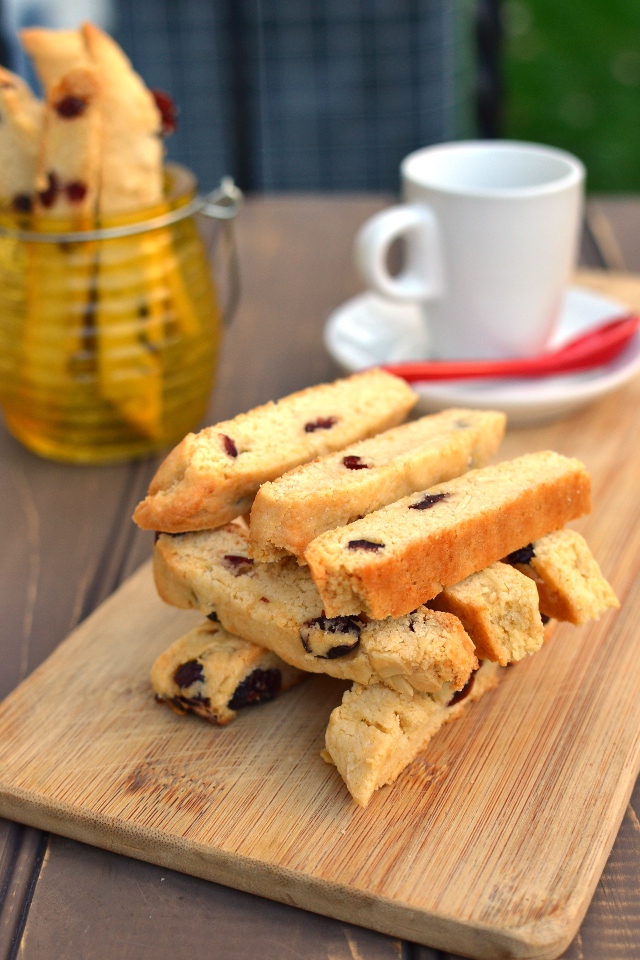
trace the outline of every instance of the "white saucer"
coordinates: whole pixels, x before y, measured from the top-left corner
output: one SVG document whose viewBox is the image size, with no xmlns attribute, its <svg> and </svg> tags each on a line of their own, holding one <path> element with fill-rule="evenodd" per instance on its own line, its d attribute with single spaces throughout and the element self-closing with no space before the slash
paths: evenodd
<svg viewBox="0 0 640 960">
<path fill-rule="evenodd" d="M 532 425 L 560 418 L 625 384 L 640 370 L 640 331 L 621 355 L 605 366 L 581 373 L 530 380 L 464 380 L 415 383 L 411 386 L 419 393 L 418 412 L 428 413 L 452 406 L 500 409 L 507 414 L 510 426 Z M 380 364 L 428 358 L 429 354 L 428 340 L 417 303 L 403 304 L 387 300 L 374 293 L 369 292 L 352 298 L 331 314 L 325 328 L 325 344 L 329 353 L 345 371 L 352 372 Z M 551 345 L 556 346 L 609 319 L 628 314 L 630 310 L 621 303 L 582 288 L 572 287 L 568 291 L 558 327 Z"/>
</svg>

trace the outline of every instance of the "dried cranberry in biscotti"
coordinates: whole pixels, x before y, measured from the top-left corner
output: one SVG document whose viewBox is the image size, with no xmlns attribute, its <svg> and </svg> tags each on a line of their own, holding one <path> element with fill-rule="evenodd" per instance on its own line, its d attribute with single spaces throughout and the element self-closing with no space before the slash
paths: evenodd
<svg viewBox="0 0 640 960">
<path fill-rule="evenodd" d="M 194 683 L 204 681 L 203 667 L 201 662 L 196 659 L 192 659 L 180 665 L 176 670 L 173 678 L 176 685 L 182 689 L 190 686 Z"/>
<path fill-rule="evenodd" d="M 246 574 L 252 569 L 253 564 L 253 560 L 245 556 L 233 555 L 224 555 L 223 560 L 224 566 L 237 577 L 241 575 Z"/>
<path fill-rule="evenodd" d="M 49 208 L 53 206 L 59 194 L 61 187 L 60 181 L 57 175 L 53 172 L 49 172 L 47 176 L 48 182 L 48 186 L 44 191 L 40 191 L 38 195 L 41 203 L 45 208 Z"/>
<path fill-rule="evenodd" d="M 32 211 L 33 205 L 32 197 L 27 194 L 16 194 L 12 201 L 12 207 L 14 211 L 22 213 L 29 213 Z"/>
<path fill-rule="evenodd" d="M 225 451 L 230 457 L 235 458 L 238 456 L 238 452 L 237 447 L 235 443 L 230 437 L 226 435 L 221 433 L 220 436 L 222 440 Z"/>
<path fill-rule="evenodd" d="M 347 542 L 348 549 L 353 550 L 364 550 L 373 552 L 384 548 L 385 544 L 381 543 L 377 543 L 364 539 L 358 539 Z"/>
<path fill-rule="evenodd" d="M 320 417 L 313 421 L 306 423 L 304 428 L 305 432 L 310 433 L 320 429 L 326 430 L 331 428 L 338 422 L 338 418 L 334 416 L 330 416 L 325 418 Z"/>
<path fill-rule="evenodd" d="M 87 185 L 81 181 L 73 181 L 65 185 L 64 190 L 69 201 L 73 203 L 80 203 L 85 199 L 87 192 Z"/>
<path fill-rule="evenodd" d="M 525 546 L 514 551 L 505 558 L 505 562 L 512 564 L 529 564 L 535 557 L 535 551 L 532 543 L 530 543 Z"/>
<path fill-rule="evenodd" d="M 437 493 L 439 494 L 426 495 L 418 502 L 409 506 L 409 509 L 420 510 L 425 510 L 430 508 L 439 502 L 449 497 L 449 493 Z"/>
<path fill-rule="evenodd" d="M 161 134 L 165 136 L 175 132 L 177 125 L 177 109 L 173 100 L 170 95 L 163 91 L 158 89 L 151 89 L 156 105 L 161 115 L 162 127 Z"/>
<path fill-rule="evenodd" d="M 269 701 L 275 698 L 280 691 L 282 682 L 281 671 L 275 668 L 263 669 L 257 668 L 239 684 L 228 704 L 229 709 L 237 710 L 249 705 L 255 705 Z"/>
<path fill-rule="evenodd" d="M 343 465 L 348 469 L 353 470 L 369 469 L 369 464 L 363 462 L 359 456 L 353 455 L 348 455 L 342 458 Z"/>
<path fill-rule="evenodd" d="M 300 635 L 304 649 L 315 657 L 322 659 L 336 659 L 346 655 L 354 650 L 360 642 L 361 626 L 356 617 L 344 616 L 329 618 L 322 616 L 306 621 L 300 629 Z"/>
<path fill-rule="evenodd" d="M 67 95 L 55 104 L 55 110 L 63 119 L 73 119 L 83 114 L 87 108 L 89 101 L 85 98 L 71 95 Z"/>
</svg>

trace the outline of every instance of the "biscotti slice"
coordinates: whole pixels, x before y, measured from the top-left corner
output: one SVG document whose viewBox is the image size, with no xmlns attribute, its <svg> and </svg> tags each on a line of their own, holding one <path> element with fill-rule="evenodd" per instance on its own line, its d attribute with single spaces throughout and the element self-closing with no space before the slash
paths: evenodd
<svg viewBox="0 0 640 960">
<path fill-rule="evenodd" d="M 590 476 L 582 463 L 547 450 L 480 469 L 401 500 L 352 523 L 320 535 L 306 549 L 305 556 L 329 617 L 362 611 L 375 618 L 398 617 L 437 595 L 444 586 L 451 585 L 503 558 L 519 546 L 562 527 L 564 523 L 590 511 Z"/>
<path fill-rule="evenodd" d="M 583 537 L 571 529 L 561 529 L 543 537 L 512 553 L 506 560 L 535 582 L 538 591 L 540 609 L 543 614 L 554 619 L 580 625 L 591 619 L 596 620 L 609 608 L 619 608 L 619 602 L 612 588 L 602 575 L 598 565 Z"/>
<path fill-rule="evenodd" d="M 496 562 L 483 570 L 472 574 L 457 584 L 446 587 L 428 604 L 430 608 L 451 613 L 459 618 L 474 643 L 478 659 L 496 661 L 504 666 L 539 650 L 543 644 L 544 632 L 536 586 L 530 579 L 509 564 Z"/>
<path fill-rule="evenodd" d="M 89 66 L 91 61 L 83 38 L 79 30 L 59 30 L 37 27 L 22 29 L 19 34 L 22 45 L 31 58 L 35 69 L 44 89 L 47 90 L 56 84 L 64 74 L 78 66 Z"/>
<path fill-rule="evenodd" d="M 101 184 L 99 203 L 99 214 L 108 215 L 143 209 L 161 202 L 163 198 L 163 162 L 162 118 L 153 95 L 133 68 L 129 60 L 119 46 L 105 33 L 93 24 L 85 23 L 80 29 L 92 62 L 98 71 L 103 89 L 103 134 Z"/>
<path fill-rule="evenodd" d="M 147 498 L 135 509 L 134 520 L 140 527 L 173 533 L 214 528 L 248 512 L 260 485 L 303 463 L 399 424 L 418 398 L 404 381 L 381 370 L 375 369 L 332 383 L 313 387 L 264 405 L 186 437 L 167 457 L 152 480 Z"/>
<path fill-rule="evenodd" d="M 346 524 L 414 492 L 460 475 L 472 468 L 484 466 L 496 451 L 504 434 L 506 417 L 500 412 L 451 409 L 395 428 L 299 467 L 261 486 L 254 501 L 251 513 L 252 557 L 261 560 L 272 560 L 281 550 L 300 556 L 311 541 L 324 532 Z"/>
<path fill-rule="evenodd" d="M 41 28 L 21 30 L 21 40 L 32 61 L 44 88 L 46 101 L 43 133 L 36 174 L 37 211 L 48 215 L 64 217 L 70 214 L 82 216 L 95 213 L 100 175 L 100 155 L 102 131 L 102 115 L 99 80 L 80 32 L 76 30 L 53 30 Z"/>
<path fill-rule="evenodd" d="M 179 607 L 198 609 L 206 615 L 214 615 L 228 631 L 271 650 L 292 665 L 312 673 L 321 673 L 366 684 L 383 681 L 400 690 L 436 691 L 447 681 L 459 690 L 477 664 L 472 643 L 455 617 L 421 607 L 405 617 L 374 622 L 358 617 L 325 618 L 320 597 L 307 569 L 291 558 L 268 564 L 255 563 L 247 556 L 248 534 L 239 524 L 231 524 L 221 529 L 178 535 L 161 535 L 155 544 L 154 569 L 158 593 L 167 602 Z"/>
<path fill-rule="evenodd" d="M 101 88 L 96 69 L 90 65 L 74 67 L 46 90 L 45 120 L 36 181 L 37 191 L 37 210 L 41 213 L 58 217 L 81 216 L 92 219 L 96 209 L 101 177 L 102 123 Z"/>
<path fill-rule="evenodd" d="M 151 683 L 158 701 L 165 702 L 179 714 L 191 711 L 220 726 L 230 723 L 240 708 L 267 702 L 302 681 L 306 675 L 283 661 L 274 653 L 229 633 L 218 624 L 206 621 L 176 641 L 156 659 L 151 672 Z"/>
<path fill-rule="evenodd" d="M 501 668 L 496 663 L 484 662 L 472 676 L 466 687 L 455 696 L 447 685 L 436 693 L 399 693 L 380 684 L 364 687 L 357 684 L 345 693 L 341 705 L 333 710 L 327 728 L 323 758 L 336 766 L 354 800 L 363 807 L 367 805 L 375 790 L 394 781 L 412 761 L 444 723 L 457 718 L 467 706 L 497 684 Z"/>
<path fill-rule="evenodd" d="M 43 105 L 33 94 L 21 78 L 0 66 L 0 203 L 18 212 L 30 213 L 35 187 L 36 169 L 43 116 Z"/>
</svg>

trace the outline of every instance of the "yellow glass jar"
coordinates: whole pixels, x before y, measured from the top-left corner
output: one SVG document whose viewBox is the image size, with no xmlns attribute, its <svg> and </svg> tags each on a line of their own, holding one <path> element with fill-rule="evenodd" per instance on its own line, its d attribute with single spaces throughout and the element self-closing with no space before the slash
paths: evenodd
<svg viewBox="0 0 640 960">
<path fill-rule="evenodd" d="M 0 214 L 0 401 L 9 431 L 28 448 L 45 457 L 77 463 L 105 463 L 143 457 L 177 442 L 203 418 L 212 384 L 220 336 L 220 311 L 205 249 L 193 215 L 208 202 L 196 196 L 196 180 L 183 167 L 168 166 L 166 176 L 166 201 L 157 207 L 91 224 L 79 231 L 76 224 L 7 212 Z"/>
</svg>

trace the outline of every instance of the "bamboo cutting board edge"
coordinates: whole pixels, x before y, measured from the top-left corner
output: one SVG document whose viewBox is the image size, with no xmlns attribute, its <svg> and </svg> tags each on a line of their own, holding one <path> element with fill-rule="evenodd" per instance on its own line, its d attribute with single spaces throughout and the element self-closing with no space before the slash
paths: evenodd
<svg viewBox="0 0 640 960">
<path fill-rule="evenodd" d="M 619 778 L 608 808 L 607 822 L 586 861 L 581 864 L 572 892 L 559 915 L 556 908 L 525 926 L 499 929 L 439 913 L 414 908 L 411 904 L 300 873 L 282 866 L 217 849 L 149 827 L 143 827 L 40 796 L 3 782 L 0 773 L 0 814 L 7 817 L 87 843 L 236 888 L 427 945 L 478 957 L 522 957 L 550 960 L 563 951 L 574 936 L 584 916 L 624 814 L 640 762 L 640 738 L 636 737 L 634 747 L 627 758 L 626 775 Z M 2 710 L 36 683 L 63 658 L 69 646 L 80 647 L 84 637 L 99 634 L 103 624 L 118 612 L 121 600 L 151 578 L 146 564 L 79 627 L 37 671 L 6 700 Z"/>
<path fill-rule="evenodd" d="M 573 903 L 567 903 L 563 917 L 555 914 L 518 928 L 501 929 L 415 908 L 410 905 L 322 879 L 305 876 L 289 869 L 217 850 L 193 842 L 187 843 L 151 828 L 143 832 L 137 845 L 138 831 L 107 817 L 81 817 L 71 806 L 60 803 L 39 803 L 26 791 L 0 789 L 0 816 L 116 853 L 210 881 L 433 948 L 466 956 L 489 958 L 519 958 L 523 960 L 554 960 L 561 955 L 575 937 L 586 912 L 616 836 L 633 787 L 633 780 L 618 815 L 611 823 L 611 832 L 588 882 L 575 884 Z"/>
</svg>

